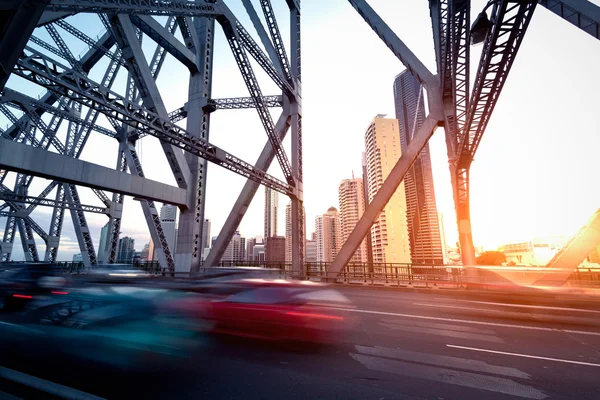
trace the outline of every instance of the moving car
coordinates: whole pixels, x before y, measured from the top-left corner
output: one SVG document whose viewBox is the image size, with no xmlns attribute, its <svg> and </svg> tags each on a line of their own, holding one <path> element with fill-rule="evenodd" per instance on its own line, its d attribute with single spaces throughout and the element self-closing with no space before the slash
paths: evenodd
<svg viewBox="0 0 600 400">
<path fill-rule="evenodd" d="M 5 311 L 18 311 L 24 309 L 27 304 L 33 301 L 46 296 L 61 296 L 69 294 L 67 288 L 70 284 L 70 279 L 51 264 L 42 264 L 32 263 L 30 264 L 23 264 L 10 269 L 4 269 L 0 277 L 0 303 Z"/>
<path fill-rule="evenodd" d="M 196 318 L 211 322 L 209 331 L 268 340 L 289 341 L 334 342 L 354 324 L 356 320 L 346 311 L 352 306 L 350 300 L 330 286 L 315 282 L 278 279 L 239 279 L 212 286 L 209 291 L 205 286 L 203 294 L 186 298 L 179 306 L 185 309 Z"/>
</svg>

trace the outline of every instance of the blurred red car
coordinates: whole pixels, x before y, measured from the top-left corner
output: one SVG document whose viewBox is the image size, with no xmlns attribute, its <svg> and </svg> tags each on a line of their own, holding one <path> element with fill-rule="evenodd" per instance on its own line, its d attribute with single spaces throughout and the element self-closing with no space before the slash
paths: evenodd
<svg viewBox="0 0 600 400">
<path fill-rule="evenodd" d="M 184 307 L 195 316 L 211 323 L 210 331 L 269 340 L 324 342 L 333 342 L 340 338 L 340 334 L 352 327 L 356 321 L 347 311 L 352 305 L 349 299 L 336 290 L 326 285 L 308 281 L 295 281 L 276 279 L 272 280 L 262 279 L 242 279 L 221 284 L 214 287 L 205 294 L 188 298 Z"/>
</svg>

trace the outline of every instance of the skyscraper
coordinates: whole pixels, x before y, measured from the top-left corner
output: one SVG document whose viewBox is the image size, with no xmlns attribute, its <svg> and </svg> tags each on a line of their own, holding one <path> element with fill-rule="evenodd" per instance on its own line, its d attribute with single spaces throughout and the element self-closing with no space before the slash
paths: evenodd
<svg viewBox="0 0 600 400">
<path fill-rule="evenodd" d="M 228 262 L 234 262 L 245 261 L 246 253 L 246 243 L 245 238 L 241 235 L 239 231 L 236 231 L 228 245 L 222 257 L 221 261 Z"/>
<path fill-rule="evenodd" d="M 246 261 L 250 261 L 250 262 L 254 261 L 254 248 L 257 242 L 256 243 L 256 238 L 250 238 L 247 240 L 246 253 Z"/>
<path fill-rule="evenodd" d="M 286 229 L 285 236 L 286 240 L 285 251 L 285 263 L 292 263 L 292 206 L 291 201 L 286 205 L 285 216 Z M 305 213 L 303 207 L 302 214 L 301 223 L 304 228 L 305 235 L 305 239 L 304 248 L 306 248 L 306 222 Z"/>
<path fill-rule="evenodd" d="M 412 264 L 444 264 L 444 259 L 440 234 L 434 188 L 429 145 L 426 144 L 420 155 L 404 178 L 407 213 L 408 231 L 410 242 Z M 399 122 L 401 150 L 404 152 L 424 121 L 425 117 L 424 101 L 420 84 L 409 71 L 405 70 L 396 77 L 394 83 L 394 93 L 396 116 Z"/>
<path fill-rule="evenodd" d="M 265 187 L 265 199 L 264 222 L 264 237 L 265 239 L 272 236 L 277 236 L 278 210 L 278 194 L 275 190 Z"/>
<path fill-rule="evenodd" d="M 317 249 L 317 262 L 333 262 L 339 251 L 342 243 L 341 240 L 340 217 L 336 207 L 330 207 L 326 214 L 317 216 L 315 222 L 315 226 Z"/>
<path fill-rule="evenodd" d="M 211 236 L 210 238 L 211 230 L 211 222 L 209 219 L 205 219 L 203 225 L 202 239 L 203 243 L 203 249 L 206 249 L 211 247 Z"/>
<path fill-rule="evenodd" d="M 98 255 L 97 259 L 99 263 L 103 263 L 107 261 L 107 255 L 109 236 L 110 223 L 108 223 L 101 229 L 100 240 L 98 250 Z"/>
<path fill-rule="evenodd" d="M 406 213 L 406 202 L 404 182 L 402 182 L 376 220 L 371 230 L 373 261 L 377 263 L 411 263 Z M 398 120 L 385 118 L 381 115 L 377 115 L 369 126 L 365 135 L 366 149 L 366 160 L 369 202 L 371 202 L 384 181 L 388 176 L 401 155 Z"/>
<path fill-rule="evenodd" d="M 366 152 L 362 152 L 362 167 L 363 189 L 363 199 L 365 206 L 365 211 L 369 203 L 369 196 L 368 192 L 369 188 L 369 184 L 367 176 L 367 167 Z M 367 261 L 371 266 L 373 263 L 372 240 L 371 234 L 368 234 L 365 239 L 365 246 L 367 254 Z"/>
<path fill-rule="evenodd" d="M 266 238 L 265 245 L 266 261 L 273 263 L 279 263 L 285 261 L 285 237 L 281 236 L 272 236 Z"/>
<path fill-rule="evenodd" d="M 338 188 L 340 209 L 340 220 L 341 238 L 342 244 L 345 242 L 363 214 L 365 210 L 363 183 L 362 177 L 342 180 Z M 366 240 L 364 240 L 354 254 L 350 261 L 358 263 L 367 263 L 367 257 Z"/>
<path fill-rule="evenodd" d="M 160 217 L 161 223 L 165 237 L 170 249 L 172 254 L 176 253 L 175 252 L 176 238 L 176 234 L 177 226 L 176 228 L 177 207 L 172 205 L 164 204 L 161 208 L 160 213 Z"/>
<path fill-rule="evenodd" d="M 135 241 L 133 238 L 125 236 L 127 237 L 120 238 L 118 243 L 117 258 L 117 263 L 128 263 L 132 262 L 135 251 Z"/>
</svg>

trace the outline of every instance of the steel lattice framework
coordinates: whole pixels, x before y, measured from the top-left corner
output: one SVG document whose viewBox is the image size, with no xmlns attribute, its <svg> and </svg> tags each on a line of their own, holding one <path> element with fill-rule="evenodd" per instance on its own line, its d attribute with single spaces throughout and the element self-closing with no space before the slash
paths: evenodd
<svg viewBox="0 0 600 400">
<path fill-rule="evenodd" d="M 265 19 L 261 19 L 251 0 L 241 0 L 260 41 L 256 42 L 222 0 L 23 0 L 0 9 L 2 35 L 0 41 L 0 111 L 13 125 L 0 132 L 0 200 L 0 216 L 8 218 L 0 248 L 3 260 L 9 260 L 17 229 L 28 261 L 40 259 L 33 236 L 34 232 L 46 242 L 45 260 L 55 261 L 66 208 L 70 211 L 85 264 L 90 267 L 97 261 L 84 212 L 108 214 L 111 229 L 107 261 L 115 261 L 125 193 L 139 199 L 162 267 L 173 271 L 195 271 L 200 267 L 207 166 L 209 161 L 248 178 L 205 263 L 210 266 L 219 261 L 261 183 L 292 198 L 292 254 L 294 275 L 303 276 L 304 232 L 303 219 L 300 0 L 286 0 L 290 19 L 290 42 L 286 49 L 270 0 L 256 0 Z M 469 80 L 471 25 L 471 0 L 429 0 L 438 74 L 432 74 L 364 0 L 347 0 L 427 91 L 429 115 L 354 229 L 329 271 L 332 278 L 341 272 L 437 127 L 444 126 L 464 265 L 475 264 L 469 205 L 469 172 L 475 154 L 538 3 L 594 37 L 599 38 L 600 8 L 585 0 L 490 0 L 482 13 L 492 8 L 474 83 Z M 269 139 L 254 166 L 209 143 L 210 115 L 217 110 L 255 109 Z M 214 28 L 221 25 L 250 97 L 212 99 Z M 168 53 L 189 70 L 189 100 L 177 110 L 167 112 L 155 81 Z M 179 187 L 158 184 L 146 178 L 136 151 L 136 142 L 147 135 L 159 139 Z M 109 136 L 120 142 L 116 168 L 111 170 L 78 160 L 91 132 Z M 155 200 L 178 205 L 182 210 L 177 249 L 169 249 L 154 204 Z M 69 16 L 79 13 L 96 13 L 107 31 L 94 39 L 69 22 Z M 11 73 L 45 88 L 48 92 L 37 99 L 4 87 Z M 253 58 L 281 91 L 280 95 L 264 95 L 249 60 Z M 29 216 L 37 205 L 54 207 L 48 233 Z M 90 186 L 105 207 L 81 205 L 77 186 Z M 89 46 L 84 55 L 76 58 L 60 34 L 65 32 Z M 37 197 L 27 194 L 34 175 L 53 179 Z M 127 79 L 125 94 L 112 89 L 118 70 L 125 68 Z M 109 61 L 101 80 L 93 81 L 88 74 L 103 58 Z M 142 48 L 144 37 L 153 41 L 157 47 L 148 63 Z M 285 182 L 266 173 L 275 158 L 282 169 Z M 281 146 L 289 129 L 292 134 L 291 161 Z M 3 185 L 8 170 L 17 173 L 13 189 Z M 268 108 L 283 107 L 279 120 L 273 121 Z M 109 120 L 112 130 L 96 124 L 100 114 Z M 43 28 L 55 43 L 42 40 L 36 32 Z M 64 123 L 67 133 L 63 143 L 56 134 Z M 176 124 L 187 118 L 186 129 Z M 167 17 L 160 24 L 155 16 Z M 112 199 L 103 190 L 113 192 Z M 54 200 L 46 199 L 53 192 Z"/>
<path fill-rule="evenodd" d="M 17 229 L 28 261 L 56 261 L 66 209 L 70 212 L 85 265 L 90 268 L 98 262 L 86 219 L 86 212 L 108 215 L 110 230 L 105 260 L 115 263 L 125 194 L 132 195 L 140 202 L 161 265 L 172 272 L 194 272 L 200 267 L 207 165 L 210 161 L 245 177 L 249 180 L 240 196 L 248 204 L 261 184 L 290 196 L 294 205 L 293 223 L 298 237 L 294 238 L 294 273 L 302 275 L 304 233 L 301 229 L 302 195 L 300 47 L 300 1 L 287 1 L 291 43 L 286 49 L 271 2 L 260 0 L 266 29 L 249 0 L 244 5 L 260 38 L 260 46 L 222 0 L 168 1 L 125 0 L 27 0 L 0 7 L 2 35 L 0 41 L 0 111 L 12 125 L 0 132 L 0 216 L 8 218 L 0 247 L 3 260 L 10 260 Z M 209 142 L 210 116 L 214 111 L 255 108 L 268 139 L 257 165 L 246 162 Z M 221 27 L 243 78 L 249 97 L 214 99 L 211 95 L 216 24 Z M 189 99 L 171 113 L 166 110 L 156 82 L 168 54 L 189 71 Z M 136 142 L 147 136 L 158 138 L 179 187 L 164 185 L 146 178 L 136 148 Z M 100 133 L 118 141 L 117 165 L 114 170 L 78 160 L 91 132 Z M 169 248 L 154 200 L 178 205 L 181 211 L 177 250 Z M 71 16 L 79 13 L 96 14 L 105 30 L 100 36 L 91 35 L 71 20 Z M 45 95 L 35 98 L 5 85 L 10 73 L 46 89 Z M 281 90 L 280 94 L 264 96 L 249 58 L 253 58 Z M 49 230 L 45 230 L 30 217 L 36 206 L 53 207 Z M 245 212 L 245 208 L 235 208 L 228 219 L 236 221 L 235 228 L 227 225 L 220 234 L 218 243 L 227 243 Z M 82 205 L 78 186 L 91 187 L 103 206 Z M 51 179 L 51 183 L 37 196 L 28 193 L 35 176 Z M 275 158 L 286 180 L 280 180 L 266 173 Z M 292 133 L 292 153 L 289 159 L 281 144 L 289 128 Z M 69 46 L 76 39 L 88 48 L 79 58 Z M 120 91 L 113 85 L 120 71 L 126 74 L 125 92 Z M 155 43 L 155 52 L 147 58 L 141 45 L 145 39 Z M 47 247 L 44 255 L 38 254 L 33 234 L 41 237 Z M 208 259 L 220 259 L 226 246 L 217 244 Z M 17 173 L 13 188 L 3 184 L 9 170 Z M 281 118 L 274 122 L 269 109 L 275 107 L 282 108 Z M 93 80 L 89 72 L 104 68 L 101 79 Z M 111 123 L 108 127 L 96 123 L 101 114 Z"/>
</svg>

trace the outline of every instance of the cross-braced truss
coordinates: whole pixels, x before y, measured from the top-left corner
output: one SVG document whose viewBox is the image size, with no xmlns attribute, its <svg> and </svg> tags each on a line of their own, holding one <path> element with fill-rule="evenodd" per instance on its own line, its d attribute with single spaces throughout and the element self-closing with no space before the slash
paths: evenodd
<svg viewBox="0 0 600 400">
<path fill-rule="evenodd" d="M 8 217 L 0 248 L 3 259 L 9 259 L 17 229 L 28 260 L 39 259 L 32 236 L 34 232 L 46 242 L 45 260 L 55 260 L 65 211 L 70 209 L 85 263 L 91 266 L 96 258 L 83 212 L 107 213 L 111 227 L 107 257 L 114 262 L 125 193 L 139 198 L 162 266 L 170 270 L 195 271 L 200 265 L 207 162 L 213 162 L 248 179 L 205 263 L 218 262 L 261 183 L 292 198 L 292 253 L 294 274 L 303 275 L 302 136 L 301 93 L 300 0 L 286 0 L 290 14 L 290 44 L 286 50 L 270 0 L 257 0 L 265 20 L 264 24 L 251 0 L 241 0 L 263 47 L 256 42 L 222 0 L 170 1 L 120 0 L 28 0 L 10 3 L 2 11 L 3 35 L 0 44 L 0 89 L 11 72 L 46 89 L 47 93 L 37 99 L 6 88 L 0 98 L 0 111 L 12 124 L 0 132 L 0 174 L 1 194 L 0 216 Z M 469 205 L 469 172 L 473 158 L 538 3 L 594 37 L 599 38 L 600 8 L 586 0 L 490 0 L 483 12 L 492 7 L 475 82 L 469 83 L 470 0 L 429 0 L 437 62 L 437 75 L 432 74 L 364 0 L 347 0 L 428 92 L 429 115 L 365 212 L 328 272 L 334 277 L 343 269 L 437 127 L 444 126 L 464 265 L 474 264 Z M 254 166 L 209 143 L 210 115 L 217 110 L 255 108 L 269 139 Z M 250 97 L 212 99 L 212 65 L 215 23 L 222 27 Z M 168 53 L 190 71 L 189 101 L 174 111 L 167 112 L 155 82 Z M 145 136 L 158 137 L 179 187 L 166 187 L 146 179 L 134 144 Z M 92 130 L 120 141 L 115 172 L 77 160 Z M 178 243 L 174 256 L 164 237 L 153 201 L 167 199 L 182 209 Z M 97 14 L 107 31 L 94 39 L 69 22 L 69 16 L 79 13 Z M 281 95 L 263 95 L 250 62 L 251 56 L 281 90 Z M 37 204 L 54 207 L 48 234 L 29 216 Z M 83 206 L 78 198 L 77 185 L 91 187 L 105 207 Z M 62 31 L 88 45 L 88 51 L 77 58 L 64 41 Z M 27 194 L 34 175 L 54 179 L 37 197 Z M 124 93 L 111 89 L 118 70 L 127 70 L 127 84 Z M 90 79 L 90 70 L 104 58 L 109 61 L 101 81 Z M 157 44 L 151 62 L 147 62 L 141 45 L 145 37 Z M 281 167 L 285 182 L 265 173 L 275 158 Z M 292 132 L 291 162 L 281 147 L 288 130 Z M 9 170 L 18 172 L 12 190 L 3 184 Z M 267 108 L 283 106 L 283 111 L 275 124 Z M 111 126 L 100 126 L 95 122 L 102 113 Z M 65 141 L 58 134 L 64 122 L 68 126 Z M 43 28 L 51 38 L 51 42 L 36 34 Z M 56 154 L 29 162 L 49 150 Z M 86 170 L 85 177 L 66 168 Z M 187 118 L 186 129 L 176 124 Z M 112 200 L 102 190 L 113 191 Z M 56 200 L 45 200 L 54 191 Z"/>
<path fill-rule="evenodd" d="M 70 212 L 84 263 L 88 267 L 95 266 L 99 252 L 107 262 L 115 262 L 125 195 L 134 195 L 140 203 L 162 267 L 172 272 L 194 272 L 201 266 L 207 163 L 211 162 L 246 177 L 251 186 L 264 185 L 291 197 L 295 205 L 294 226 L 299 227 L 302 199 L 300 48 L 300 1 L 288 0 L 291 44 L 286 48 L 270 0 L 257 1 L 264 16 L 265 28 L 250 1 L 243 2 L 261 41 L 256 41 L 222 0 L 123 1 L 117 0 L 27 0 L 0 7 L 0 72 L 0 112 L 10 126 L 0 132 L 0 216 L 7 218 L 0 249 L 3 260 L 10 260 L 15 237 L 20 236 L 27 261 L 42 260 L 37 251 L 34 232 L 46 245 L 43 261 L 56 261 L 66 209 Z M 269 140 L 256 166 L 208 142 L 210 117 L 214 111 L 255 108 Z M 212 97 L 212 75 L 216 25 L 220 25 L 247 88 L 239 93 L 244 97 L 219 99 Z M 166 108 L 156 82 L 168 54 L 189 71 L 189 98 L 171 113 Z M 149 136 L 159 139 L 178 187 L 164 185 L 146 178 L 136 148 L 137 142 Z M 90 134 L 101 134 L 118 141 L 117 165 L 114 171 L 79 159 Z M 155 200 L 178 205 L 181 211 L 176 250 L 169 248 L 155 205 Z M 85 213 L 107 214 L 109 226 L 107 248 L 95 250 Z M 282 91 L 274 95 L 263 95 L 251 58 Z M 38 206 L 53 207 L 52 217 L 47 232 L 34 221 L 32 211 Z M 302 272 L 304 232 L 297 228 L 298 237 L 294 239 L 294 270 L 298 276 Z M 105 28 L 99 36 L 77 21 L 76 14 L 96 15 L 96 25 Z M 79 186 L 92 188 L 102 206 L 81 204 Z M 29 194 L 35 176 L 53 180 L 38 195 Z M 36 97 L 21 89 L 24 79 L 44 89 L 47 93 Z M 283 148 L 282 141 L 290 126 L 292 133 L 292 153 L 290 159 Z M 280 180 L 267 173 L 273 159 L 277 160 L 285 179 Z M 269 108 L 283 108 L 279 123 L 273 120 Z M 4 184 L 9 170 L 17 174 L 11 188 Z M 215 246 L 210 259 L 220 258 L 224 247 Z M 246 210 L 233 209 L 232 214 L 238 223 Z M 224 229 L 219 237 L 221 242 L 229 241 L 229 229 Z M 126 76 L 124 88 L 115 83 L 119 74 Z M 149 40 L 156 49 L 148 57 L 145 53 Z M 88 49 L 79 55 L 74 49 L 83 45 Z M 18 78 L 6 84 L 9 73 Z M 112 199 L 104 191 L 113 192 Z"/>
</svg>

